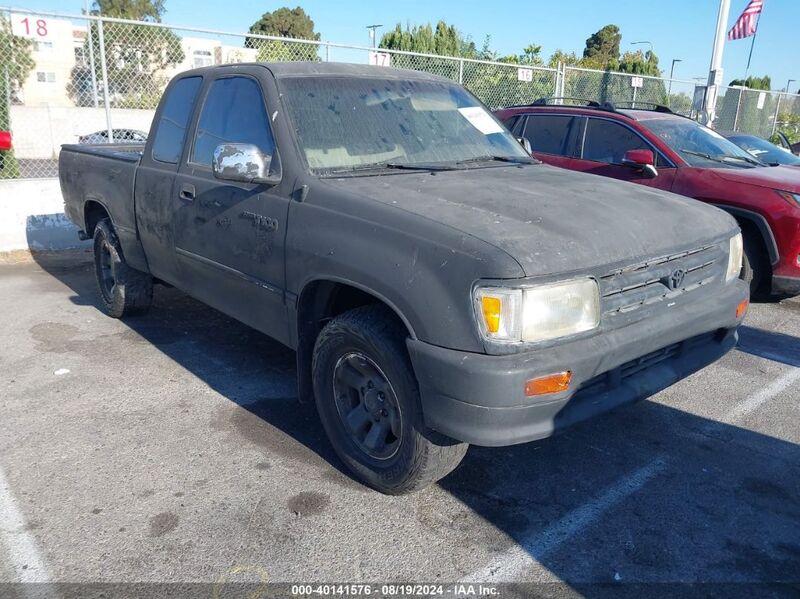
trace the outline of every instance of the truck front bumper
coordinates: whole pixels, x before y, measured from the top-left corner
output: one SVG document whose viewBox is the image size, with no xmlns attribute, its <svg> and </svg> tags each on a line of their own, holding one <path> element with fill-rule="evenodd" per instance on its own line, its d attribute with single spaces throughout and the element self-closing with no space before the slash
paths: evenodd
<svg viewBox="0 0 800 599">
<path fill-rule="evenodd" d="M 736 318 L 736 306 L 749 295 L 746 285 L 738 279 L 700 301 L 692 301 L 671 308 L 658 315 L 618 329 L 604 331 L 587 338 L 566 341 L 562 344 L 511 355 L 489 355 L 450 350 L 409 338 L 408 347 L 419 385 L 426 426 L 455 439 L 480 446 L 507 446 L 547 437 L 564 428 L 620 406 L 647 398 L 717 360 L 736 345 L 741 318 Z M 570 389 L 561 393 L 528 398 L 523 391 L 529 379 L 567 370 L 572 372 Z"/>
</svg>

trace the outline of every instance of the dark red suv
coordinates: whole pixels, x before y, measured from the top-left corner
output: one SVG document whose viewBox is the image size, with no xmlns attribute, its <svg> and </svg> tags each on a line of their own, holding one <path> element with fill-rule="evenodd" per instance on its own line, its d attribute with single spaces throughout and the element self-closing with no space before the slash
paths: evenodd
<svg viewBox="0 0 800 599">
<path fill-rule="evenodd" d="M 587 106 L 551 105 L 539 100 L 536 104 L 499 110 L 496 114 L 516 136 L 529 141 L 534 156 L 547 163 L 569 169 L 620 179 L 674 192 L 716 205 L 733 215 L 743 230 L 746 258 L 742 276 L 751 283 L 752 292 L 800 294 L 800 169 L 766 165 L 714 131 L 687 118 L 671 113 L 668 108 L 628 109 L 594 103 Z"/>
</svg>

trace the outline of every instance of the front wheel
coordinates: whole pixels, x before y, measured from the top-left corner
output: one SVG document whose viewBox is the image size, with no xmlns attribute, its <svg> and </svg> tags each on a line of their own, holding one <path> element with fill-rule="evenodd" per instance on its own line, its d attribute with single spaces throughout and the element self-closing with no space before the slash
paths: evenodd
<svg viewBox="0 0 800 599">
<path fill-rule="evenodd" d="M 120 245 L 110 220 L 107 218 L 102 220 L 96 225 L 94 233 L 94 253 L 96 282 L 103 306 L 108 315 L 117 318 L 146 311 L 151 306 L 153 291 L 153 280 L 151 275 L 132 268 L 125 262 Z"/>
<path fill-rule="evenodd" d="M 751 297 L 758 298 L 764 295 L 768 295 L 765 291 L 769 279 L 770 271 L 770 264 L 765 250 L 756 232 L 749 227 L 743 228 L 743 265 L 740 278 L 749 284 Z"/>
<path fill-rule="evenodd" d="M 337 454 L 354 473 L 371 487 L 388 494 L 398 494 L 416 491 L 444 477 L 460 463 L 469 446 L 425 428 L 423 419 L 418 386 L 405 345 L 406 331 L 391 311 L 379 304 L 354 309 L 335 318 L 326 325 L 319 335 L 315 345 L 312 366 L 315 400 L 322 423 Z"/>
</svg>

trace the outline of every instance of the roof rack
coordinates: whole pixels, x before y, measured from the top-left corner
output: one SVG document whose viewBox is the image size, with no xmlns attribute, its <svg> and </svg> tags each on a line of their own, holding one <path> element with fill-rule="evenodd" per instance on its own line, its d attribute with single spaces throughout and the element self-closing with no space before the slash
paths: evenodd
<svg viewBox="0 0 800 599">
<path fill-rule="evenodd" d="M 506 108 L 522 108 L 536 106 L 553 106 L 579 108 L 599 110 L 609 112 L 617 112 L 615 105 L 610 102 L 605 102 L 601 103 L 597 101 L 583 98 L 573 97 L 542 97 L 529 104 L 515 105 Z"/>
<path fill-rule="evenodd" d="M 647 110 L 655 112 L 670 114 L 676 114 L 668 107 L 657 103 L 637 101 L 638 102 L 623 102 L 615 103 L 615 106 L 625 108 L 641 110 Z"/>
</svg>

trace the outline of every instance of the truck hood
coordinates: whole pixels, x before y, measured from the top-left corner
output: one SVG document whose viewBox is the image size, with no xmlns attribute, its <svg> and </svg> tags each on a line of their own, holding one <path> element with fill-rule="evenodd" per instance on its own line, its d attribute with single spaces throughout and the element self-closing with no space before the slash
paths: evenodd
<svg viewBox="0 0 800 599">
<path fill-rule="evenodd" d="M 406 173 L 326 179 L 327 183 L 342 191 L 366 197 L 447 225 L 502 249 L 519 262 L 528 277 L 594 269 L 604 265 L 622 264 L 693 248 L 731 233 L 736 229 L 736 221 L 720 210 L 688 198 L 638 185 L 542 165 L 516 167 L 494 167 L 430 173 Z"/>
<path fill-rule="evenodd" d="M 730 169 L 710 169 L 719 177 L 732 183 L 745 184 L 795 193 L 800 193 L 800 168 L 785 166 L 771 167 L 742 168 Z"/>
</svg>

